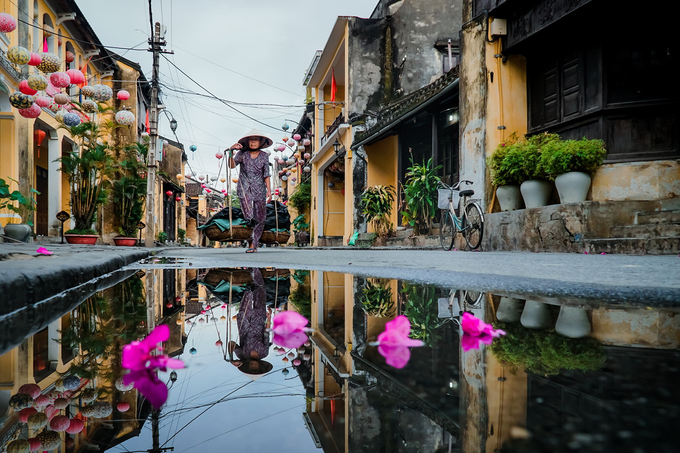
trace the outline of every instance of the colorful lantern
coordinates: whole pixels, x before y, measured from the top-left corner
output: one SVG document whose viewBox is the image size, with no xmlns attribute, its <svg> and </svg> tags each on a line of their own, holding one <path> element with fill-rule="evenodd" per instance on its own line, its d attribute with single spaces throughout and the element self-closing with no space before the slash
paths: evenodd
<svg viewBox="0 0 680 453">
<path fill-rule="evenodd" d="M 97 101 L 101 102 L 105 102 L 112 98 L 113 92 L 111 88 L 105 85 L 101 84 L 96 84 L 98 85 L 94 85 L 94 93 L 92 97 Z"/>
<path fill-rule="evenodd" d="M 64 116 L 68 113 L 70 113 L 68 111 L 64 109 L 61 109 L 57 111 L 55 115 L 55 120 L 61 123 L 65 122 L 64 121 Z"/>
<path fill-rule="evenodd" d="M 20 82 L 19 87 L 20 92 L 27 95 L 35 95 L 37 92 L 37 90 L 31 88 L 28 84 L 27 80 L 24 80 Z"/>
<path fill-rule="evenodd" d="M 201 175 L 197 178 L 201 181 L 202 181 L 206 178 L 202 175 Z"/>
<path fill-rule="evenodd" d="M 311 171 L 311 167 L 309 166 L 305 166 L 303 169 L 304 172 L 306 173 L 310 173 Z"/>
<path fill-rule="evenodd" d="M 179 202 L 181 201 L 181 197 L 177 196 L 175 197 L 175 201 Z"/>
<path fill-rule="evenodd" d="M 125 412 L 129 410 L 130 408 L 130 404 L 126 402 L 119 402 L 117 405 L 117 410 L 120 412 Z"/>
<path fill-rule="evenodd" d="M 299 134 L 294 134 L 293 137 L 294 140 L 297 141 L 301 140 L 301 135 Z"/>
<path fill-rule="evenodd" d="M 222 189 L 221 191 L 224 195 L 225 194 L 227 193 L 226 189 Z"/>
<path fill-rule="evenodd" d="M 218 177 L 214 175 L 210 177 L 210 180 L 214 182 L 216 182 L 218 178 L 216 178 Z"/>
<path fill-rule="evenodd" d="M 216 158 L 218 159 L 222 159 L 224 156 L 221 152 L 217 152 L 215 155 Z"/>
<path fill-rule="evenodd" d="M 115 116 L 115 121 L 119 124 L 125 126 L 129 126 L 135 124 L 135 116 L 131 111 L 127 110 L 122 110 L 117 112 Z"/>
<path fill-rule="evenodd" d="M 280 180 L 285 181 L 289 178 L 285 175 L 280 178 L 282 179 Z"/>
<path fill-rule="evenodd" d="M 305 164 L 305 161 L 303 159 L 299 159 L 297 163 L 297 164 L 301 166 Z"/>
<path fill-rule="evenodd" d="M 94 87 L 92 86 L 85 86 L 81 88 L 81 93 L 83 96 L 90 97 L 94 97 L 95 91 Z"/>
<path fill-rule="evenodd" d="M 81 107 L 84 112 L 89 113 L 93 113 L 97 111 L 98 110 L 98 106 L 96 102 L 92 100 L 88 99 L 87 99 L 82 102 Z"/>
<path fill-rule="evenodd" d="M 282 140 L 284 143 L 288 142 L 289 138 L 290 137 L 284 136 L 282 139 Z"/>
<path fill-rule="evenodd" d="M 311 144 L 311 140 L 309 139 L 304 139 L 303 141 L 303 145 L 306 146 L 310 146 Z"/>
<path fill-rule="evenodd" d="M 70 112 L 65 114 L 63 118 L 63 122 L 66 126 L 71 127 L 77 126 L 81 123 L 81 119 L 80 118 L 76 113 Z"/>
<path fill-rule="evenodd" d="M 69 75 L 64 72 L 55 72 L 50 75 L 50 81 L 54 87 L 59 88 L 65 88 L 69 86 L 71 82 Z"/>
<path fill-rule="evenodd" d="M 74 418 L 70 420 L 70 422 L 69 427 L 65 431 L 69 434 L 76 434 L 81 432 L 84 428 L 85 424 L 84 420 Z"/>
<path fill-rule="evenodd" d="M 48 83 L 47 79 L 43 76 L 38 74 L 30 75 L 26 81 L 27 86 L 34 90 L 39 91 L 44 90 L 48 87 Z M 27 94 L 29 93 L 24 93 Z"/>
<path fill-rule="evenodd" d="M 293 168 L 288 172 L 296 173 L 297 169 L 298 168 Z"/>
<path fill-rule="evenodd" d="M 285 145 L 278 145 L 277 150 L 281 152 L 285 151 L 286 147 Z"/>
<path fill-rule="evenodd" d="M 66 73 L 69 77 L 70 81 L 71 84 L 78 85 L 82 84 L 85 82 L 85 78 L 84 74 L 80 71 L 76 69 L 70 69 L 66 71 Z"/>
<path fill-rule="evenodd" d="M 284 173 L 284 171 L 283 170 L 279 170 L 278 174 L 280 175 L 278 176 L 282 176 Z"/>
<path fill-rule="evenodd" d="M 57 415 L 50 421 L 49 425 L 52 430 L 56 432 L 60 432 L 64 431 L 69 427 L 70 423 L 70 419 L 63 415 Z"/>
<path fill-rule="evenodd" d="M 41 393 L 41 388 L 36 384 L 24 384 L 18 388 L 18 393 L 23 393 L 28 394 L 34 399 L 36 399 Z"/>
<path fill-rule="evenodd" d="M 43 141 L 46 136 L 46 132 L 40 129 L 38 129 L 34 131 L 34 140 L 38 147 L 40 147 Z"/>
<path fill-rule="evenodd" d="M 284 123 L 282 127 L 282 130 L 287 131 L 289 130 L 290 126 L 286 123 Z"/>
<path fill-rule="evenodd" d="M 281 165 L 285 164 L 285 163 L 284 159 L 280 158 L 277 161 L 277 163 Z"/>
<path fill-rule="evenodd" d="M 18 65 L 22 65 L 27 64 L 30 60 L 31 56 L 29 51 L 25 48 L 20 46 L 12 46 L 7 52 L 7 59 L 13 63 Z"/>
<path fill-rule="evenodd" d="M 69 402 L 68 399 L 64 398 L 59 398 L 55 400 L 54 407 L 57 409 L 65 409 L 68 405 Z"/>
<path fill-rule="evenodd" d="M 126 392 L 131 390 L 134 388 L 134 384 L 132 383 L 126 385 L 122 377 L 116 380 L 114 385 L 116 389 L 122 392 Z"/>
<path fill-rule="evenodd" d="M 66 376 L 63 380 L 64 382 L 64 386 L 66 390 L 73 390 L 77 389 L 80 385 L 80 378 L 76 376 L 72 375 L 68 375 L 70 376 Z"/>
<path fill-rule="evenodd" d="M 220 182 L 224 183 L 226 182 L 226 178 L 222 177 L 221 179 L 220 177 Z"/>
<path fill-rule="evenodd" d="M 130 98 L 130 94 L 128 91 L 124 90 L 121 90 L 117 92 L 117 99 L 124 101 L 129 99 Z"/>
<path fill-rule="evenodd" d="M 35 99 L 34 103 L 41 107 L 45 108 L 49 107 L 53 100 L 52 98 L 45 96 L 37 96 Z"/>
<path fill-rule="evenodd" d="M 183 179 L 184 176 L 182 174 L 178 173 L 176 176 L 176 178 L 180 180 Z"/>
<path fill-rule="evenodd" d="M 301 155 L 299 152 L 295 152 L 293 155 L 293 156 L 295 159 L 299 159 Z"/>
<path fill-rule="evenodd" d="M 34 414 L 37 413 L 37 409 L 31 407 L 29 408 L 25 408 L 20 411 L 18 415 L 19 421 L 23 423 L 27 423 L 29 417 Z"/>
<path fill-rule="evenodd" d="M 197 149 L 196 145 L 191 145 L 190 147 L 190 151 L 195 152 Z"/>
<path fill-rule="evenodd" d="M 303 154 L 303 156 L 305 160 L 309 160 L 311 158 L 311 154 L 307 152 Z"/>
<path fill-rule="evenodd" d="M 291 156 L 291 158 L 287 159 L 286 163 L 288 164 L 286 165 L 291 165 L 295 164 L 295 158 L 294 160 Z"/>
<path fill-rule="evenodd" d="M 39 66 L 42 61 L 41 57 L 38 53 L 32 52 L 30 54 L 30 59 L 28 63 L 29 66 Z"/>
<path fill-rule="evenodd" d="M 59 447 L 61 443 L 61 437 L 58 432 L 52 431 L 44 431 L 40 433 L 35 437 L 41 442 L 41 450 L 53 450 Z"/>
<path fill-rule="evenodd" d="M 66 51 L 65 55 L 65 59 L 66 63 L 70 63 L 74 61 L 75 60 L 75 56 L 73 52 L 69 51 Z"/>
<path fill-rule="evenodd" d="M 29 118 L 37 118 L 39 117 L 42 110 L 38 105 L 34 104 L 29 107 L 30 108 L 24 109 L 19 109 L 19 113 L 22 117 Z"/>
<path fill-rule="evenodd" d="M 201 188 L 206 188 L 207 187 L 206 184 L 201 184 Z"/>
<path fill-rule="evenodd" d="M 55 100 L 51 98 L 51 101 L 49 106 L 48 107 L 53 113 L 57 113 L 62 107 L 54 101 Z"/>
<path fill-rule="evenodd" d="M 39 451 L 42 444 L 40 440 L 34 437 L 35 438 L 29 438 L 28 440 L 31 452 L 38 451 Z"/>
<path fill-rule="evenodd" d="M 70 99 L 66 94 L 62 93 L 56 93 L 53 98 L 56 104 L 63 105 L 70 103 Z"/>
<path fill-rule="evenodd" d="M 40 53 L 41 63 L 37 67 L 39 70 L 45 73 L 49 73 L 58 72 L 61 65 L 61 61 L 58 56 L 52 53 Z"/>
<path fill-rule="evenodd" d="M 37 407 L 42 407 L 46 406 L 50 404 L 50 398 L 46 395 L 39 395 L 35 398 L 34 405 Z"/>
<path fill-rule="evenodd" d="M 23 439 L 16 439 L 7 443 L 6 448 L 6 453 L 28 453 L 30 450 L 30 444 L 27 440 Z"/>
<path fill-rule="evenodd" d="M 306 147 L 301 145 L 297 147 L 297 151 L 300 153 L 304 152 Z"/>
<path fill-rule="evenodd" d="M 0 13 L 0 33 L 7 33 L 11 32 L 15 30 L 17 25 L 16 20 L 13 16 L 7 13 Z"/>
<path fill-rule="evenodd" d="M 209 194 L 210 193 L 212 192 L 211 189 L 206 188 L 205 191 L 205 192 Z"/>
<path fill-rule="evenodd" d="M 29 95 L 24 94 L 20 92 L 14 92 L 9 98 L 10 104 L 14 107 L 18 109 L 26 109 L 32 106 L 34 102 L 34 97 Z"/>
<path fill-rule="evenodd" d="M 166 191 L 165 194 L 169 197 L 171 197 L 173 194 L 174 193 L 170 190 Z"/>
<path fill-rule="evenodd" d="M 238 183 L 238 178 L 234 177 L 233 179 L 232 177 L 232 182 L 234 183 Z"/>
</svg>

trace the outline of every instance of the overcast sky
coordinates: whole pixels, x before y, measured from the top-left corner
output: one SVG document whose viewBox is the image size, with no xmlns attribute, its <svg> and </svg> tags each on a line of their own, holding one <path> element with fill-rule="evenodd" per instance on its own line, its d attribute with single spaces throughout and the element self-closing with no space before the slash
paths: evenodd
<svg viewBox="0 0 680 453">
<path fill-rule="evenodd" d="M 378 1 L 370 0 L 153 0 L 153 20 L 167 25 L 167 50 L 174 51 L 174 55 L 167 55 L 178 67 L 218 97 L 231 101 L 261 104 L 279 104 L 294 107 L 270 107 L 234 106 L 243 112 L 264 123 L 279 128 L 286 119 L 297 121 L 302 114 L 305 95 L 302 79 L 316 51 L 322 50 L 339 15 L 369 17 Z M 179 123 L 177 134 L 187 150 L 193 143 L 199 148 L 193 157 L 189 151 L 189 163 L 196 172 L 216 174 L 218 161 L 214 156 L 218 149 L 226 149 L 253 128 L 268 132 L 271 138 L 278 141 L 284 134 L 259 124 L 215 100 L 194 95 L 183 95 L 165 88 L 163 102 Z M 147 0 L 121 0 L 105 2 L 101 0 L 75 0 L 104 45 L 146 49 L 150 26 Z M 208 94 L 198 86 L 160 57 L 160 82 L 171 87 Z M 147 78 L 151 78 L 152 57 L 150 52 L 113 50 L 142 65 Z M 172 137 L 168 121 L 162 117 L 160 121 L 160 134 Z M 294 128 L 295 123 L 287 121 Z"/>
</svg>

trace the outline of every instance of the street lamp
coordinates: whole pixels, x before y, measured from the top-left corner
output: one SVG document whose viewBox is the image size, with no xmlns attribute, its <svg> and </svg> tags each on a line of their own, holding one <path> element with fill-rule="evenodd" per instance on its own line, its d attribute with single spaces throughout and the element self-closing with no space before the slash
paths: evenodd
<svg viewBox="0 0 680 453">
<path fill-rule="evenodd" d="M 170 127 L 174 135 L 175 131 L 176 132 L 178 125 L 177 121 L 173 117 L 170 122 Z"/>
<path fill-rule="evenodd" d="M 336 138 L 334 144 L 333 142 L 334 151 L 337 157 L 340 158 L 344 157 L 346 151 L 342 150 L 341 151 L 342 145 Z"/>
</svg>

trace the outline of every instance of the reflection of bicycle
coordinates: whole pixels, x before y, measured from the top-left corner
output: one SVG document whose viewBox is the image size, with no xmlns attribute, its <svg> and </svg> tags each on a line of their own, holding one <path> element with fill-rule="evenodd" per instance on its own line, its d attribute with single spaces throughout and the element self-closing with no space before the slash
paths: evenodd
<svg viewBox="0 0 680 453">
<path fill-rule="evenodd" d="M 444 250 L 452 250 L 455 237 L 458 233 L 462 233 L 470 249 L 477 249 L 481 243 L 483 235 L 484 219 L 483 211 L 477 202 L 467 199 L 475 193 L 472 189 L 462 190 L 458 190 L 460 185 L 464 183 L 469 185 L 473 182 L 466 180 L 462 180 L 453 186 L 449 186 L 440 182 L 438 206 L 442 211 L 442 216 L 440 230 L 440 239 L 441 245 Z M 462 205 L 462 211 L 459 218 L 457 214 L 457 208 Z"/>
</svg>

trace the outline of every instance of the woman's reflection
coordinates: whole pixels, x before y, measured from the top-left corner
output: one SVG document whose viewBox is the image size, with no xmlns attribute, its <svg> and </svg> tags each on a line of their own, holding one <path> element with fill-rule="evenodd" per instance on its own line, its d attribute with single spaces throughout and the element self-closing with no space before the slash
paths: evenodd
<svg viewBox="0 0 680 453">
<path fill-rule="evenodd" d="M 231 363 L 244 373 L 253 376 L 259 376 L 268 372 L 272 369 L 273 365 L 263 359 L 269 354 L 269 335 L 268 330 L 271 323 L 271 309 L 266 308 L 266 290 L 263 278 L 259 269 L 255 268 L 251 270 L 255 289 L 248 288 L 244 293 L 237 316 L 237 323 L 239 335 L 239 344 L 233 341 L 229 341 L 228 348 L 230 355 L 234 353 L 239 360 L 233 360 Z"/>
</svg>

